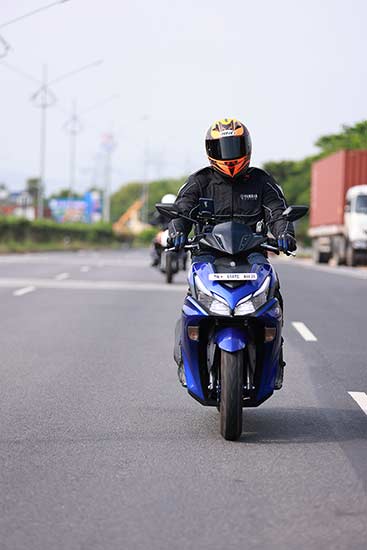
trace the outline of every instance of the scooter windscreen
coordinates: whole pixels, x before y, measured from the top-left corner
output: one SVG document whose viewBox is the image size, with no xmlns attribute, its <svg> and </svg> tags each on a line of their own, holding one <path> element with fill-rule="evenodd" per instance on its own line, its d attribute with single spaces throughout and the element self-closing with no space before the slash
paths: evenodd
<svg viewBox="0 0 367 550">
<path fill-rule="evenodd" d="M 257 235 L 246 225 L 242 223 L 231 221 L 215 225 L 211 232 L 201 238 L 199 242 L 201 246 L 216 250 L 231 255 L 235 255 L 251 249 L 255 248 L 268 240 L 262 235 Z"/>
</svg>

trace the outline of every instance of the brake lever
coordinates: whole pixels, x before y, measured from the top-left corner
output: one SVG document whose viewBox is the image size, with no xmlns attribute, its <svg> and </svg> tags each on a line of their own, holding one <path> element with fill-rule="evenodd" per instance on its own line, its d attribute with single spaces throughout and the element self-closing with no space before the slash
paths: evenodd
<svg viewBox="0 0 367 550">
<path fill-rule="evenodd" d="M 279 249 L 270 245 L 264 244 L 259 245 L 264 249 L 274 253 L 277 255 L 281 254 L 280 253 Z"/>
<path fill-rule="evenodd" d="M 273 252 L 278 255 L 280 255 L 280 249 L 271 245 L 265 244 L 261 244 L 260 246 L 265 249 L 269 251 Z M 287 256 L 297 257 L 296 256 L 296 252 L 287 251 L 283 251 L 283 253 Z"/>
<path fill-rule="evenodd" d="M 189 250 L 195 248 L 196 248 L 200 245 L 196 244 L 188 244 L 183 247 L 184 250 Z M 177 251 L 175 247 L 165 248 L 166 251 Z"/>
</svg>

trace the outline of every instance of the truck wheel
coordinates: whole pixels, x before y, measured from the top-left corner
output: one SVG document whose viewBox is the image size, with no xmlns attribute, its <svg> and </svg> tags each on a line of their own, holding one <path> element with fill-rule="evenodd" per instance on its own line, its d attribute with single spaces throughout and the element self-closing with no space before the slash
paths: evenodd
<svg viewBox="0 0 367 550">
<path fill-rule="evenodd" d="M 320 251 L 318 245 L 317 241 L 313 241 L 312 255 L 314 263 L 318 263 L 323 264 L 328 262 L 330 258 L 330 254 L 329 253 Z"/>
<path fill-rule="evenodd" d="M 332 257 L 336 265 L 339 266 L 343 265 L 345 262 L 345 261 L 339 250 L 336 250 L 333 255 L 333 257 Z"/>
<path fill-rule="evenodd" d="M 243 377 L 243 350 L 232 353 L 221 350 L 221 383 L 220 406 L 220 431 L 222 436 L 227 440 L 236 440 L 241 436 L 242 430 L 242 411 Z"/>
<path fill-rule="evenodd" d="M 346 262 L 347 266 L 352 267 L 356 266 L 357 264 L 356 254 L 355 251 L 350 243 L 348 243 L 346 253 Z"/>
</svg>

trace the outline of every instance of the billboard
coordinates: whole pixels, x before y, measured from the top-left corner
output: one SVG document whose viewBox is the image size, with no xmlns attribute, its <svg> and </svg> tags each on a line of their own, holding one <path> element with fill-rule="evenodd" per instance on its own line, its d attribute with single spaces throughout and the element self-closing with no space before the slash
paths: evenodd
<svg viewBox="0 0 367 550">
<path fill-rule="evenodd" d="M 101 193 L 97 191 L 93 191 L 85 194 L 82 199 L 76 198 L 51 199 L 49 202 L 49 207 L 51 211 L 52 218 L 59 223 L 71 222 L 94 223 L 101 221 L 103 207 Z"/>
</svg>

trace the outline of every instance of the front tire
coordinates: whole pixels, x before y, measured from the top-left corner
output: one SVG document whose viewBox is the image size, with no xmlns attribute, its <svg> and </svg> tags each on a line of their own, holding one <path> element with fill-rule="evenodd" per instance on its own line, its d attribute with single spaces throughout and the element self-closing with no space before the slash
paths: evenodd
<svg viewBox="0 0 367 550">
<path fill-rule="evenodd" d="M 242 408 L 243 386 L 243 354 L 242 350 L 232 353 L 221 350 L 221 383 L 220 406 L 220 434 L 227 440 L 236 440 L 241 436 L 242 430 Z"/>
</svg>

